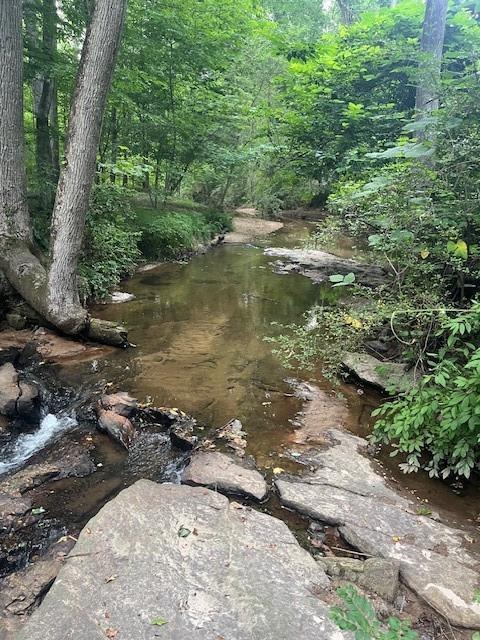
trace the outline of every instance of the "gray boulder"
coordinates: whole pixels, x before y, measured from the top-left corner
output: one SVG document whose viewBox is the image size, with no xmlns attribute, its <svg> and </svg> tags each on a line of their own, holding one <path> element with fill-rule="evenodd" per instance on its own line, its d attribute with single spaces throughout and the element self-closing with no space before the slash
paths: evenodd
<svg viewBox="0 0 480 640">
<path fill-rule="evenodd" d="M 360 380 L 381 390 L 385 391 L 392 387 L 396 389 L 404 390 L 410 387 L 414 384 L 414 377 L 412 372 L 406 371 L 405 365 L 401 363 L 382 361 L 366 353 L 347 353 L 344 357 L 342 363 L 344 368 Z"/>
<path fill-rule="evenodd" d="M 276 264 L 277 271 L 281 273 L 296 272 L 306 276 L 315 282 L 323 282 L 328 281 L 330 275 L 354 273 L 358 283 L 368 286 L 374 287 L 382 285 L 387 281 L 388 274 L 381 266 L 370 265 L 349 259 L 342 258 L 319 250 L 303 249 L 271 248 L 267 248 L 264 253 L 268 256 L 284 259 Z"/>
<path fill-rule="evenodd" d="M 183 475 L 183 482 L 187 484 L 201 485 L 229 494 L 237 494 L 253 498 L 260 501 L 267 497 L 267 485 L 262 475 L 256 469 L 248 469 L 238 464 L 228 456 L 218 452 L 199 452 L 194 455 Z"/>
<path fill-rule="evenodd" d="M 354 547 L 367 554 L 399 561 L 400 575 L 404 582 L 429 604 L 454 625 L 480 629 L 480 605 L 473 600 L 480 581 L 480 557 L 466 548 L 464 533 L 420 514 L 419 505 L 402 497 L 392 490 L 367 457 L 363 455 L 362 449 L 367 443 L 360 438 L 332 429 L 329 434 L 333 444 L 329 449 L 316 452 L 309 461 L 320 467 L 314 473 L 299 480 L 276 480 L 282 504 L 315 519 L 337 526 L 344 539 Z"/>
<path fill-rule="evenodd" d="M 265 640 L 339 640 L 352 637 L 339 631 L 329 618 L 329 607 L 316 596 L 330 583 L 323 570 L 305 550 L 301 549 L 286 525 L 278 519 L 228 501 L 224 496 L 206 489 L 173 485 L 160 485 L 142 479 L 121 493 L 101 510 L 88 524 L 44 600 L 19 635 L 17 640 L 91 640 L 107 637 L 134 640 L 153 640 L 159 636 L 174 640 L 260 639 Z"/>
</svg>

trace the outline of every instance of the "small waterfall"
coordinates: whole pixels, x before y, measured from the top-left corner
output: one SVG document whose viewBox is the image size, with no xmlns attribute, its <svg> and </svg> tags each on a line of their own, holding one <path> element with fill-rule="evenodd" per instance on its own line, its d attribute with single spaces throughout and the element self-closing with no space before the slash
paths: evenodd
<svg viewBox="0 0 480 640">
<path fill-rule="evenodd" d="M 15 468 L 20 466 L 36 453 L 41 450 L 48 444 L 54 440 L 62 433 L 77 425 L 76 419 L 70 416 L 57 416 L 49 413 L 43 417 L 37 430 L 33 433 L 21 434 L 11 445 L 6 447 L 1 453 L 2 460 L 0 462 L 0 475 Z"/>
</svg>

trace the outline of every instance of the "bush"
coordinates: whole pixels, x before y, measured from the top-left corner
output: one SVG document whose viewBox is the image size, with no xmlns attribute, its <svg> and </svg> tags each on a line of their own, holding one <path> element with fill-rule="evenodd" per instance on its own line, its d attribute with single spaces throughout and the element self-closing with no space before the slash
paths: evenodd
<svg viewBox="0 0 480 640">
<path fill-rule="evenodd" d="M 106 296 L 109 291 L 118 284 L 121 278 L 133 272 L 140 256 L 138 245 L 141 235 L 135 228 L 135 219 L 129 203 L 130 193 L 122 187 L 111 184 L 96 185 L 92 192 L 87 216 L 85 241 L 79 271 L 80 276 L 84 279 L 83 295 L 87 298 L 100 299 Z"/>
<path fill-rule="evenodd" d="M 404 472 L 418 471 L 423 465 L 431 476 L 446 478 L 451 475 L 469 477 L 480 456 L 480 350 L 478 346 L 480 334 L 480 303 L 475 303 L 470 311 L 449 319 L 445 314 L 437 335 L 444 343 L 437 355 L 430 354 L 430 371 L 415 387 L 377 409 L 372 413 L 380 418 L 375 424 L 373 436 L 374 441 L 393 445 L 393 455 L 400 453 L 406 455 L 406 462 L 399 465 Z"/>
<path fill-rule="evenodd" d="M 190 253 L 196 249 L 199 244 L 207 242 L 215 236 L 225 230 L 231 229 L 232 224 L 229 216 L 223 213 L 210 212 L 202 213 L 179 212 L 171 213 L 160 213 L 153 211 L 143 211 L 137 218 L 142 231 L 142 238 L 140 244 L 140 248 L 144 256 L 150 259 L 177 259 Z"/>
<path fill-rule="evenodd" d="M 352 584 L 338 589 L 337 593 L 343 601 L 343 606 L 334 607 L 330 613 L 333 620 L 341 630 L 350 631 L 354 633 L 355 640 L 418 640 L 418 634 L 412 630 L 409 622 L 401 620 L 395 617 L 390 617 L 385 628 L 381 624 L 371 603 L 359 593 Z"/>
</svg>

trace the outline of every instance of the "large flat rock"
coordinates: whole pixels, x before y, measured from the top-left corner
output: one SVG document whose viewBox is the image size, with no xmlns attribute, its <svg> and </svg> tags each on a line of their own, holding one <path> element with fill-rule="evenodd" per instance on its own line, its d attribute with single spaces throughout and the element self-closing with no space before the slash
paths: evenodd
<svg viewBox="0 0 480 640">
<path fill-rule="evenodd" d="M 195 485 L 200 485 L 229 494 L 237 494 L 253 498 L 260 501 L 267 496 L 267 485 L 264 478 L 257 470 L 245 468 L 228 456 L 219 452 L 199 452 L 194 455 L 183 475 L 183 483 Z"/>
<path fill-rule="evenodd" d="M 388 276 L 386 271 L 381 266 L 370 265 L 346 258 L 342 258 L 320 250 L 308 249 L 268 248 L 263 252 L 268 256 L 282 259 L 277 264 L 278 271 L 282 273 L 291 272 L 298 272 L 308 277 L 315 282 L 327 282 L 330 275 L 354 273 L 358 283 L 368 286 L 375 287 L 385 283 Z"/>
<path fill-rule="evenodd" d="M 330 430 L 332 447 L 314 454 L 309 461 L 319 466 L 316 472 L 299 480 L 278 480 L 276 484 L 283 504 L 311 517 L 338 526 L 343 537 L 356 548 L 365 553 L 400 561 L 400 575 L 406 584 L 453 624 L 470 628 L 480 628 L 480 604 L 473 602 L 480 581 L 479 558 L 467 549 L 464 534 L 429 517 L 418 514 L 418 504 L 404 498 L 391 489 L 361 450 L 367 443 L 359 438 L 337 430 Z"/>
<path fill-rule="evenodd" d="M 76 545 L 42 604 L 18 636 L 18 640 L 103 640 L 108 637 L 118 640 L 153 640 L 158 637 L 174 640 L 273 640 L 339 640 L 350 636 L 339 631 L 330 620 L 328 607 L 314 594 L 329 582 L 322 568 L 298 544 L 286 525 L 278 519 L 228 501 L 224 496 L 204 488 L 157 484 L 142 479 L 121 493 L 98 513 L 83 530 Z"/>
</svg>

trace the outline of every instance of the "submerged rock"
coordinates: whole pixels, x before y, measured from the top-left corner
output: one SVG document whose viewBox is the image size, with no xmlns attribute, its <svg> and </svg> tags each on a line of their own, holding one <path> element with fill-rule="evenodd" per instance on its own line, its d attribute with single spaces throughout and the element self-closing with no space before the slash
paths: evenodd
<svg viewBox="0 0 480 640">
<path fill-rule="evenodd" d="M 244 457 L 247 444 L 246 437 L 247 433 L 243 430 L 243 426 L 239 419 L 234 419 L 229 422 L 218 430 L 215 435 L 216 438 L 224 441 L 227 446 L 237 455 L 240 457 Z"/>
<path fill-rule="evenodd" d="M 480 605 L 473 600 L 480 581 L 479 563 L 480 557 L 465 548 L 464 532 L 452 528 L 419 513 L 419 504 L 405 499 L 390 488 L 382 476 L 377 473 L 372 463 L 362 452 L 367 443 L 363 439 L 332 429 L 329 434 L 332 444 L 330 448 L 316 452 L 309 461 L 320 467 L 312 474 L 297 480 L 276 480 L 282 504 L 310 517 L 338 527 L 343 538 L 355 548 L 370 555 L 383 557 L 399 562 L 401 578 L 405 583 L 452 624 L 469 628 L 480 628 Z"/>
<path fill-rule="evenodd" d="M 268 248 L 264 252 L 267 256 L 285 259 L 276 263 L 277 271 L 281 273 L 297 272 L 318 283 L 328 281 L 330 275 L 354 273 L 358 283 L 366 286 L 375 287 L 385 284 L 388 278 L 387 272 L 380 266 L 366 264 L 349 259 L 339 257 L 319 250 L 303 249 Z"/>
<path fill-rule="evenodd" d="M 267 496 L 267 485 L 262 475 L 256 469 L 248 469 L 238 464 L 228 456 L 218 452 L 197 452 L 193 457 L 189 465 L 184 472 L 182 480 L 185 484 L 201 485 L 229 494 L 237 494 L 253 498 L 260 501 Z"/>
<path fill-rule="evenodd" d="M 108 636 L 129 639 L 152 638 L 163 635 L 170 640 L 260 639 L 265 640 L 341 640 L 352 636 L 340 632 L 330 620 L 329 607 L 315 595 L 330 583 L 322 568 L 298 544 L 286 525 L 278 519 L 228 501 L 224 496 L 203 488 L 158 484 L 142 480 L 122 492 L 96 515 L 82 532 L 70 558 L 66 561 L 48 594 L 19 635 L 17 640 L 90 640 Z"/>
<path fill-rule="evenodd" d="M 403 390 L 411 386 L 414 382 L 414 377 L 412 372 L 407 372 L 404 364 L 395 362 L 382 361 L 366 353 L 347 353 L 344 357 L 342 363 L 346 369 L 360 380 L 383 391 L 393 388 Z"/>
</svg>

